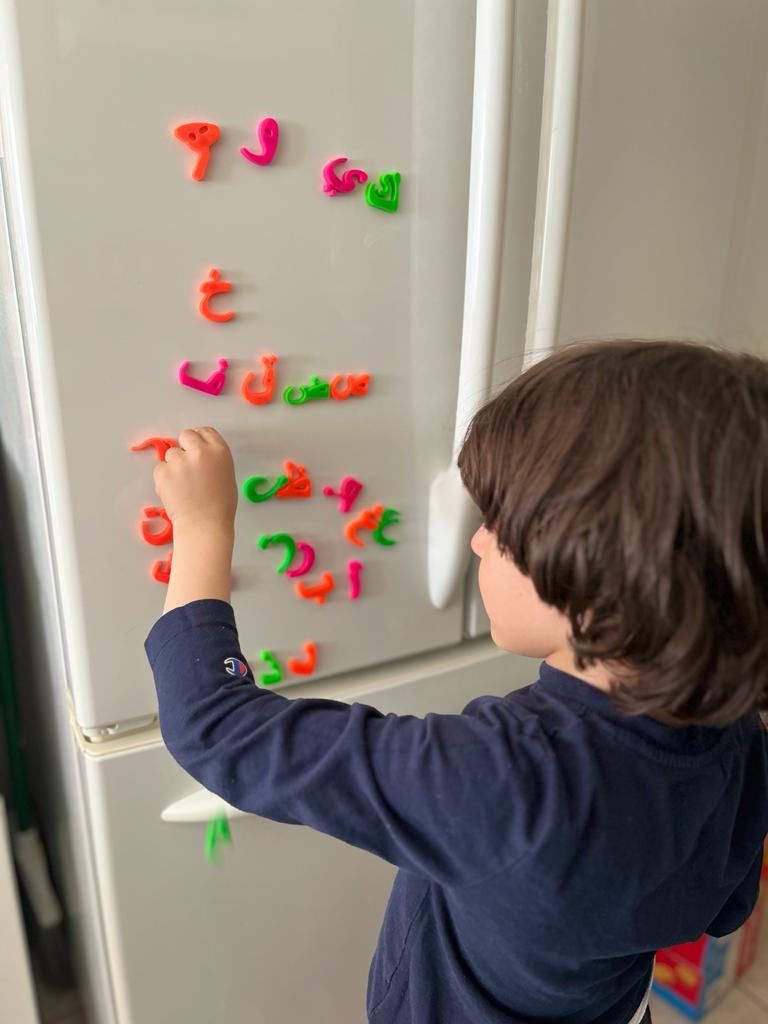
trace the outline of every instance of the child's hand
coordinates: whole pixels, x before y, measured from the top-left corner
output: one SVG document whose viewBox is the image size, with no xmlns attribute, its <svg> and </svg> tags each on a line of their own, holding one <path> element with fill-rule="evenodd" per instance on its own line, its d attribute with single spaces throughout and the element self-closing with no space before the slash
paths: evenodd
<svg viewBox="0 0 768 1024">
<path fill-rule="evenodd" d="M 176 531 L 180 529 L 187 530 L 201 527 L 206 530 L 221 528 L 232 532 L 237 501 L 237 488 L 231 451 L 223 438 L 212 426 L 183 430 L 179 436 L 179 448 L 169 448 L 164 462 L 157 464 L 154 471 L 155 489 Z"/>
</svg>

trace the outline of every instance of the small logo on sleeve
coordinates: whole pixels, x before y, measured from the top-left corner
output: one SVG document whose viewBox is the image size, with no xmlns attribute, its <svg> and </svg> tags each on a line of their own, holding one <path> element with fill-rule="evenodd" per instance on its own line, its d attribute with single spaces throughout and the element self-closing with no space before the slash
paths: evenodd
<svg viewBox="0 0 768 1024">
<path fill-rule="evenodd" d="M 233 657 L 229 657 L 224 660 L 224 668 L 228 675 L 239 678 L 246 676 L 248 672 L 248 666 L 240 659 Z"/>
</svg>

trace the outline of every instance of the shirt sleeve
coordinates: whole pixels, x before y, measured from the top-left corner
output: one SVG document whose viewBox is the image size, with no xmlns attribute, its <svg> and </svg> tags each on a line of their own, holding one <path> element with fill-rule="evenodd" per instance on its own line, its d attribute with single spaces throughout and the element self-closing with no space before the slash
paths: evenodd
<svg viewBox="0 0 768 1024">
<path fill-rule="evenodd" d="M 402 868 L 448 885 L 469 885 L 488 877 L 516 859 L 514 836 L 521 826 L 510 798 L 512 784 L 520 797 L 521 752 L 497 722 L 460 715 L 395 716 L 359 703 L 351 704 L 323 699 L 292 699 L 256 685 L 250 668 L 240 679 L 227 673 L 225 659 L 236 658 L 243 662 L 232 606 L 219 600 L 200 600 L 172 610 L 156 622 L 145 642 L 157 689 L 161 733 L 171 755 L 197 781 L 235 807 L 277 821 L 308 826 L 369 851 Z M 503 801 L 509 808 L 500 826 L 498 809 Z"/>
</svg>

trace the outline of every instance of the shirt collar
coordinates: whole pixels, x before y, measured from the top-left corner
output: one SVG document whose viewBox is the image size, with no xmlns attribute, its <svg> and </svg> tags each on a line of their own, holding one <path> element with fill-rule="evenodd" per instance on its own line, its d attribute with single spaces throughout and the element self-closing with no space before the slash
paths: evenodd
<svg viewBox="0 0 768 1024">
<path fill-rule="evenodd" d="M 646 715 L 627 715 L 608 693 L 571 674 L 541 662 L 538 685 L 549 694 L 571 704 L 577 704 L 611 721 L 614 726 L 638 735 L 671 752 L 694 754 L 706 751 L 721 740 L 730 727 L 722 728 L 702 726 L 691 726 L 677 727 L 666 725 Z"/>
</svg>

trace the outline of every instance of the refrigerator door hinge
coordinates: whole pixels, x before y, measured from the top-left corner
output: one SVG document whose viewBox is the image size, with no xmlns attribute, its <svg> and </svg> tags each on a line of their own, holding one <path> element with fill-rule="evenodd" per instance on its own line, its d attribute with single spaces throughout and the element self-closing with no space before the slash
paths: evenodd
<svg viewBox="0 0 768 1024">
<path fill-rule="evenodd" d="M 117 723 L 86 728 L 80 728 L 81 734 L 87 743 L 98 743 L 116 739 L 153 727 L 157 724 L 157 715 L 149 715 L 122 721 Z"/>
</svg>

